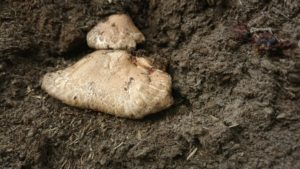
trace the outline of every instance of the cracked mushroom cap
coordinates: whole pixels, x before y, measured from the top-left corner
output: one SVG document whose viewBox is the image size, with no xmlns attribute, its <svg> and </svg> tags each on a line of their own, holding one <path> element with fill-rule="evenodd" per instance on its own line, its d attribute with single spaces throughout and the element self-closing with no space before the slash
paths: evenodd
<svg viewBox="0 0 300 169">
<path fill-rule="evenodd" d="M 97 49 L 130 49 L 135 48 L 137 44 L 145 41 L 145 37 L 144 36 L 138 29 L 134 24 L 130 17 L 128 15 L 124 14 L 115 14 L 110 16 L 109 16 L 106 21 L 98 23 L 87 35 L 87 43 L 89 47 Z"/>
<path fill-rule="evenodd" d="M 167 108 L 173 104 L 173 98 L 171 94 L 171 76 L 165 72 L 154 68 L 147 59 L 140 57 L 133 57 L 125 51 L 119 51 L 99 50 L 90 54 L 71 66 L 63 70 L 46 74 L 42 81 L 42 87 L 47 93 L 69 105 L 83 108 L 87 108 L 102 112 L 108 113 L 116 116 L 136 119 L 141 118 L 149 114 L 155 113 Z"/>
</svg>

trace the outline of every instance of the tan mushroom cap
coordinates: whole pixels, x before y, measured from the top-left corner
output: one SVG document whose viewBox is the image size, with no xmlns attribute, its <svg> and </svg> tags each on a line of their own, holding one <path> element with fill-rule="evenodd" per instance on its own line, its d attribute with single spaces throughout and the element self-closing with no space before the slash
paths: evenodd
<svg viewBox="0 0 300 169">
<path fill-rule="evenodd" d="M 89 47 L 97 49 L 131 49 L 136 47 L 136 44 L 143 42 L 145 39 L 144 35 L 140 32 L 131 19 L 128 15 L 124 14 L 115 14 L 108 17 L 108 18 L 105 22 L 101 22 L 96 25 L 87 35 L 87 43 Z"/>
<path fill-rule="evenodd" d="M 132 118 L 137 119 L 149 114 L 155 113 L 167 108 L 173 104 L 173 98 L 171 94 L 171 78 L 169 74 L 160 70 L 153 68 L 151 64 L 147 59 L 139 57 L 133 57 L 125 51 L 120 51 L 100 50 L 90 54 L 66 69 L 51 73 L 47 73 L 44 77 L 42 83 L 42 88 L 52 96 L 60 100 L 69 105 L 83 108 L 87 108 L 121 117 Z"/>
</svg>

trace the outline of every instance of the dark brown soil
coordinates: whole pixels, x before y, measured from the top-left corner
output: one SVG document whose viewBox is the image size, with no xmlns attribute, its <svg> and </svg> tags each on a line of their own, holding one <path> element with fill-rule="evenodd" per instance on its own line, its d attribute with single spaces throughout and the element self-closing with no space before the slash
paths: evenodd
<svg viewBox="0 0 300 169">
<path fill-rule="evenodd" d="M 182 169 L 211 168 L 230 169 L 250 168 L 300 169 L 300 48 L 289 49 L 279 56 L 259 54 L 250 43 L 239 43 L 232 39 L 232 28 L 238 22 L 247 24 L 251 27 L 271 27 L 277 36 L 297 43 L 300 39 L 300 2 L 296 0 L 214 0 L 132 0 L 64 0 L 1 0 L 0 5 L 0 168 L 8 169 L 15 168 L 26 169 L 55 168 L 119 168 L 138 169 L 175 168 Z M 113 13 L 128 13 L 146 37 L 147 41 L 139 46 L 136 53 L 146 55 L 166 64 L 168 72 L 172 75 L 175 103 L 173 107 L 165 111 L 141 120 L 128 120 L 97 112 L 70 107 L 48 96 L 40 87 L 40 79 L 45 73 L 66 67 L 91 51 L 86 44 L 85 38 L 87 31 L 100 20 Z"/>
</svg>

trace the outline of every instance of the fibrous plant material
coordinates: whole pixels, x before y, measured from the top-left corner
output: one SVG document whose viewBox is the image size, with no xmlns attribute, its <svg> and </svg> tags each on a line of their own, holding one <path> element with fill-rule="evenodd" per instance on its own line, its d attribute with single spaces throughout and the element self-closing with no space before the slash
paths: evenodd
<svg viewBox="0 0 300 169">
<path fill-rule="evenodd" d="M 130 17 L 128 15 L 124 14 L 115 14 L 110 16 L 109 16 L 105 22 L 101 22 L 94 27 L 87 35 L 87 42 L 89 47 L 97 49 L 134 49 L 138 43 L 145 41 L 145 37 L 144 36 L 138 29 L 134 24 Z"/>
<path fill-rule="evenodd" d="M 52 96 L 60 100 L 69 105 L 83 108 L 87 108 L 115 115 L 121 117 L 132 118 L 137 119 L 149 114 L 155 113 L 167 108 L 173 104 L 173 98 L 171 94 L 171 76 L 165 72 L 154 68 L 147 59 L 140 57 L 133 57 L 125 51 L 120 51 L 100 50 L 86 56 L 75 64 L 63 70 L 51 73 L 47 73 L 44 77 L 42 83 L 42 88 Z"/>
</svg>

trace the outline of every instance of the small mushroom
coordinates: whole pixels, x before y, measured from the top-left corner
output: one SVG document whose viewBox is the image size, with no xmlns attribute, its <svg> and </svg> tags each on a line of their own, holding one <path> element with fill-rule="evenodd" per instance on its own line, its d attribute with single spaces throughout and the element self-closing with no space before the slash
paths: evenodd
<svg viewBox="0 0 300 169">
<path fill-rule="evenodd" d="M 115 14 L 108 17 L 107 20 L 96 25 L 87 35 L 87 43 L 89 47 L 97 49 L 131 49 L 136 47 L 136 44 L 146 41 L 144 36 L 138 29 L 134 24 L 130 17 L 128 15 L 124 14 Z"/>
<path fill-rule="evenodd" d="M 142 118 L 146 115 L 158 112 L 169 107 L 173 104 L 173 98 L 171 94 L 171 76 L 165 72 L 154 68 L 146 58 L 134 57 L 125 51 L 118 50 L 114 51 L 108 50 L 99 50 L 90 54 L 64 70 L 60 70 L 56 72 L 46 74 L 42 81 L 42 88 L 52 96 L 60 100 L 69 105 L 83 108 L 87 108 L 102 112 L 108 113 L 116 116 L 137 119 Z"/>
</svg>

